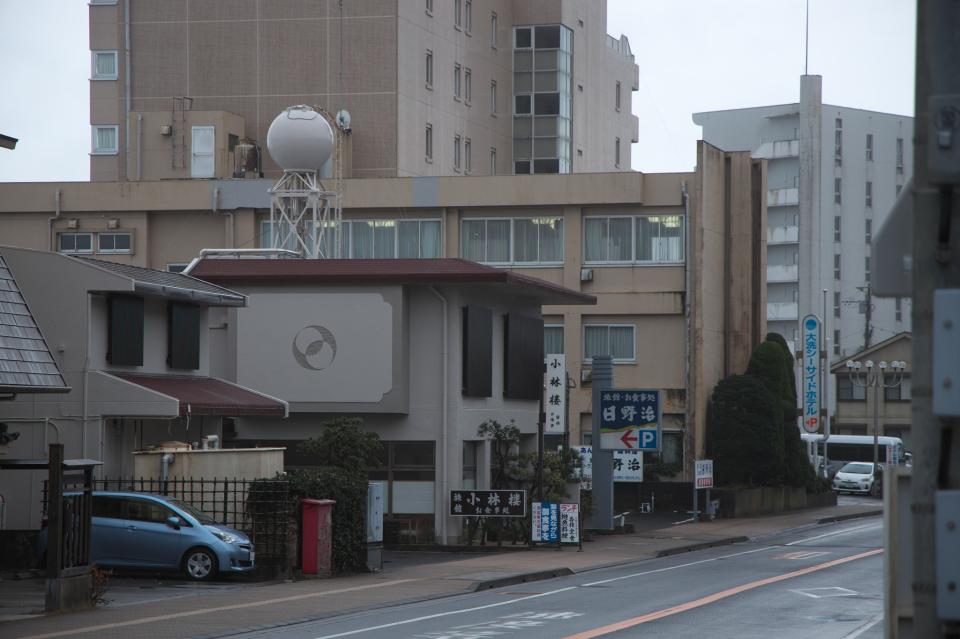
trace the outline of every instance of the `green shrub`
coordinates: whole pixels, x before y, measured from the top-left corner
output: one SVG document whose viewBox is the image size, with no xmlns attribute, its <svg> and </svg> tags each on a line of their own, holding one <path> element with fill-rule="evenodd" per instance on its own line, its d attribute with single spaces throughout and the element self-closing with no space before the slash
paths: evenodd
<svg viewBox="0 0 960 639">
<path fill-rule="evenodd" d="M 707 443 L 710 456 L 713 460 L 716 483 L 720 485 L 779 485 L 782 475 L 784 438 L 782 434 L 782 411 L 777 399 L 760 380 L 750 375 L 733 375 L 719 382 L 713 392 L 710 405 Z"/>
</svg>

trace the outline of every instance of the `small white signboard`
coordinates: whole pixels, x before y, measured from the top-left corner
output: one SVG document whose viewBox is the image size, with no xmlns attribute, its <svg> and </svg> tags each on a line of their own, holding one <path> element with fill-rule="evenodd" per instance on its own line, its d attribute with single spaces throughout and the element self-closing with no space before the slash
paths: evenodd
<svg viewBox="0 0 960 639">
<path fill-rule="evenodd" d="M 618 450 L 613 452 L 613 482 L 643 482 L 643 452 L 639 450 Z M 580 446 L 576 448 L 581 457 L 581 484 L 588 483 L 592 477 L 592 446 Z"/>
<path fill-rule="evenodd" d="M 562 503 L 560 506 L 560 543 L 579 543 L 580 539 L 579 526 L 579 504 Z"/>
<path fill-rule="evenodd" d="M 545 359 L 544 392 L 544 409 L 545 415 L 544 434 L 562 434 L 565 430 L 566 400 L 566 378 L 565 355 L 561 354 L 548 354 Z"/>
<path fill-rule="evenodd" d="M 713 487 L 713 460 L 695 460 L 695 485 L 697 489 Z"/>
</svg>

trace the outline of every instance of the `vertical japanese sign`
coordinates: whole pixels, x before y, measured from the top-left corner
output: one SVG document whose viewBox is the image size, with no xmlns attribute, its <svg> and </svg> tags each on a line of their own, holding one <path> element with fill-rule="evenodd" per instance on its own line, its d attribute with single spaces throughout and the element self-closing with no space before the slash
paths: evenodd
<svg viewBox="0 0 960 639">
<path fill-rule="evenodd" d="M 661 406 L 661 394 L 659 390 L 611 390 L 603 392 L 601 397 L 600 446 L 601 450 L 639 450 L 660 451 Z"/>
<path fill-rule="evenodd" d="M 713 481 L 713 460 L 695 460 L 695 487 L 699 489 L 704 488 L 712 488 L 714 484 Z"/>
<path fill-rule="evenodd" d="M 546 502 L 532 502 L 531 507 L 532 535 L 531 539 L 535 542 L 554 543 L 560 540 L 560 511 L 559 504 Z"/>
<path fill-rule="evenodd" d="M 545 363 L 544 391 L 545 395 L 544 400 L 545 421 L 544 434 L 563 434 L 565 430 L 566 400 L 566 378 L 565 355 L 561 354 L 551 354 L 546 356 Z"/>
<path fill-rule="evenodd" d="M 560 504 L 560 543 L 579 543 L 580 538 L 579 527 L 579 504 Z"/>
<path fill-rule="evenodd" d="M 804 317 L 801 323 L 802 329 L 802 352 L 803 356 L 802 375 L 802 403 L 803 407 L 802 426 L 807 433 L 817 433 L 820 428 L 820 412 L 821 392 L 820 387 L 821 365 L 820 359 L 821 327 L 820 319 L 815 315 L 811 314 Z"/>
<path fill-rule="evenodd" d="M 643 482 L 643 452 L 638 450 L 618 450 L 613 452 L 613 482 Z M 581 446 L 574 448 L 579 452 L 581 464 L 580 472 L 581 484 L 589 483 L 592 478 L 592 446 Z"/>
</svg>

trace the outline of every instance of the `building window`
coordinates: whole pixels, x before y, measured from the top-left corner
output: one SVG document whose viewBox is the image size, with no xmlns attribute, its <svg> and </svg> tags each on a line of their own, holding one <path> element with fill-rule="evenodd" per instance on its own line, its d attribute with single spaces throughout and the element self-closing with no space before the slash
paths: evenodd
<svg viewBox="0 0 960 639">
<path fill-rule="evenodd" d="M 841 242 L 841 216 L 834 216 L 834 242 Z"/>
<path fill-rule="evenodd" d="M 433 53 L 431 50 L 427 50 L 425 56 L 425 84 L 427 88 L 432 90 L 433 86 Z"/>
<path fill-rule="evenodd" d="M 425 219 L 427 220 L 351 220 L 343 222 L 344 254 L 352 259 L 437 258 L 442 256 L 442 232 L 440 220 Z"/>
<path fill-rule="evenodd" d="M 600 264 L 609 263 L 681 263 L 685 260 L 684 244 L 685 218 L 679 215 L 643 215 L 636 216 L 588 217 L 584 219 L 584 262 Z"/>
<path fill-rule="evenodd" d="M 96 80 L 116 80 L 118 76 L 117 51 L 92 51 L 92 62 L 91 79 Z"/>
<path fill-rule="evenodd" d="M 840 355 L 841 351 L 840 340 L 840 330 L 834 330 L 833 335 L 833 351 L 835 355 Z"/>
<path fill-rule="evenodd" d="M 461 168 L 461 141 L 462 139 L 460 135 L 454 135 L 453 163 L 453 167 L 455 171 L 459 172 Z"/>
<path fill-rule="evenodd" d="M 497 149 L 494 147 L 490 147 L 490 175 L 497 175 Z"/>
<path fill-rule="evenodd" d="M 497 48 L 497 44 L 498 18 L 496 13 L 492 11 L 490 19 L 490 45 L 493 49 Z"/>
<path fill-rule="evenodd" d="M 870 244 L 872 240 L 872 220 L 866 218 L 865 223 L 865 243 Z"/>
<path fill-rule="evenodd" d="M 839 126 L 835 132 L 835 155 L 836 163 L 838 166 L 842 164 L 842 130 Z M 838 118 L 837 123 L 841 122 Z"/>
<path fill-rule="evenodd" d="M 432 0 L 425 0 L 425 11 L 428 15 L 432 16 L 433 15 L 434 5 L 434 1 Z"/>
<path fill-rule="evenodd" d="M 472 163 L 471 142 L 470 138 L 464 138 L 464 169 L 465 173 L 470 174 L 472 167 Z"/>
<path fill-rule="evenodd" d="M 132 234 L 128 232 L 104 233 L 102 232 L 98 234 L 98 253 L 132 253 Z"/>
<path fill-rule="evenodd" d="M 839 318 L 841 314 L 841 296 L 840 292 L 834 292 L 833 297 L 833 313 L 835 318 Z"/>
<path fill-rule="evenodd" d="M 873 134 L 866 134 L 866 160 L 871 161 L 873 160 Z"/>
<path fill-rule="evenodd" d="M 869 286 L 871 279 L 871 260 L 870 256 L 865 256 L 865 273 L 864 277 L 866 282 Z"/>
<path fill-rule="evenodd" d="M 118 143 L 119 127 L 115 125 L 94 125 L 92 128 L 92 154 L 99 155 L 118 154 Z"/>
<path fill-rule="evenodd" d="M 466 104 L 470 105 L 472 98 L 472 71 L 467 67 L 464 71 L 464 99 Z"/>
<path fill-rule="evenodd" d="M 615 166 L 620 168 L 621 146 L 621 142 L 618 136 L 615 140 Z"/>
<path fill-rule="evenodd" d="M 461 231 L 461 257 L 477 262 L 497 264 L 546 264 L 555 265 L 563 263 L 563 219 L 559 217 L 540 217 L 536 218 L 470 218 L 462 220 Z"/>
<path fill-rule="evenodd" d="M 635 335 L 636 327 L 632 325 L 612 325 L 584 325 L 584 362 L 591 363 L 593 357 L 599 355 L 610 355 L 615 363 L 627 363 L 635 361 Z"/>
<path fill-rule="evenodd" d="M 838 281 L 841 279 L 841 256 L 838 254 L 834 254 L 834 279 Z"/>
<path fill-rule="evenodd" d="M 472 30 L 472 0 L 464 0 L 464 29 L 467 34 L 470 34 Z"/>
<path fill-rule="evenodd" d="M 545 355 L 564 354 L 564 330 L 563 325 L 544 325 L 544 351 Z"/>
<path fill-rule="evenodd" d="M 911 378 L 908 376 L 904 376 L 900 384 L 892 387 L 886 387 L 884 390 L 884 400 L 888 402 L 907 402 L 911 401 L 912 397 Z"/>
<path fill-rule="evenodd" d="M 455 28 L 460 29 L 462 26 L 462 0 L 453 0 L 454 6 L 454 24 Z"/>
<path fill-rule="evenodd" d="M 514 47 L 517 49 L 528 49 L 532 48 L 532 29 L 529 27 L 521 27 L 515 29 Z"/>
<path fill-rule="evenodd" d="M 902 321 L 902 298 L 898 297 L 895 300 L 895 321 Z"/>
<path fill-rule="evenodd" d="M 461 64 L 454 64 L 454 98 L 458 100 L 461 98 Z"/>
<path fill-rule="evenodd" d="M 617 80 L 615 87 L 615 108 L 617 112 L 621 111 L 621 82 Z"/>
<path fill-rule="evenodd" d="M 89 254 L 93 252 L 92 247 L 92 233 L 74 233 L 66 232 L 58 234 L 58 251 L 62 253 L 75 254 Z"/>
<path fill-rule="evenodd" d="M 872 182 L 868 180 L 865 184 L 865 206 L 868 208 L 872 208 L 873 201 L 872 192 Z"/>
<path fill-rule="evenodd" d="M 489 106 L 491 115 L 496 115 L 497 109 L 497 84 L 496 80 L 491 80 L 490 87 L 490 102 Z"/>
<path fill-rule="evenodd" d="M 215 126 L 191 126 L 191 178 L 210 178 L 215 176 L 215 156 L 214 152 L 215 140 Z"/>
<path fill-rule="evenodd" d="M 834 200 L 835 204 L 842 204 L 842 178 L 836 177 L 834 181 L 835 182 L 834 195 Z"/>
<path fill-rule="evenodd" d="M 838 373 L 836 382 L 837 390 L 837 397 L 838 401 L 866 401 L 866 389 L 862 386 L 855 385 L 846 373 Z"/>
<path fill-rule="evenodd" d="M 433 128 L 431 123 L 427 123 L 425 129 L 425 158 L 427 162 L 432 162 L 433 158 Z"/>
<path fill-rule="evenodd" d="M 166 271 L 173 273 L 181 273 L 186 270 L 190 263 L 168 263 L 166 266 Z"/>
<path fill-rule="evenodd" d="M 904 142 L 902 138 L 896 138 L 896 171 L 899 175 L 904 173 Z"/>
</svg>

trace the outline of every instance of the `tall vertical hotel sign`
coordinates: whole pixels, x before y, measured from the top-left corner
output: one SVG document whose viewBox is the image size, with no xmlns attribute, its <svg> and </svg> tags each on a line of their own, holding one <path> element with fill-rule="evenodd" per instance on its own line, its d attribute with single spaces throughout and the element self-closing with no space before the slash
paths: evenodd
<svg viewBox="0 0 960 639">
<path fill-rule="evenodd" d="M 803 357 L 802 372 L 803 383 L 802 387 L 803 409 L 802 425 L 805 431 L 809 433 L 819 432 L 821 420 L 820 414 L 821 394 L 820 382 L 821 374 L 820 346 L 821 342 L 821 320 L 815 315 L 811 314 L 805 316 L 801 322 L 803 343 L 802 348 Z"/>
</svg>

